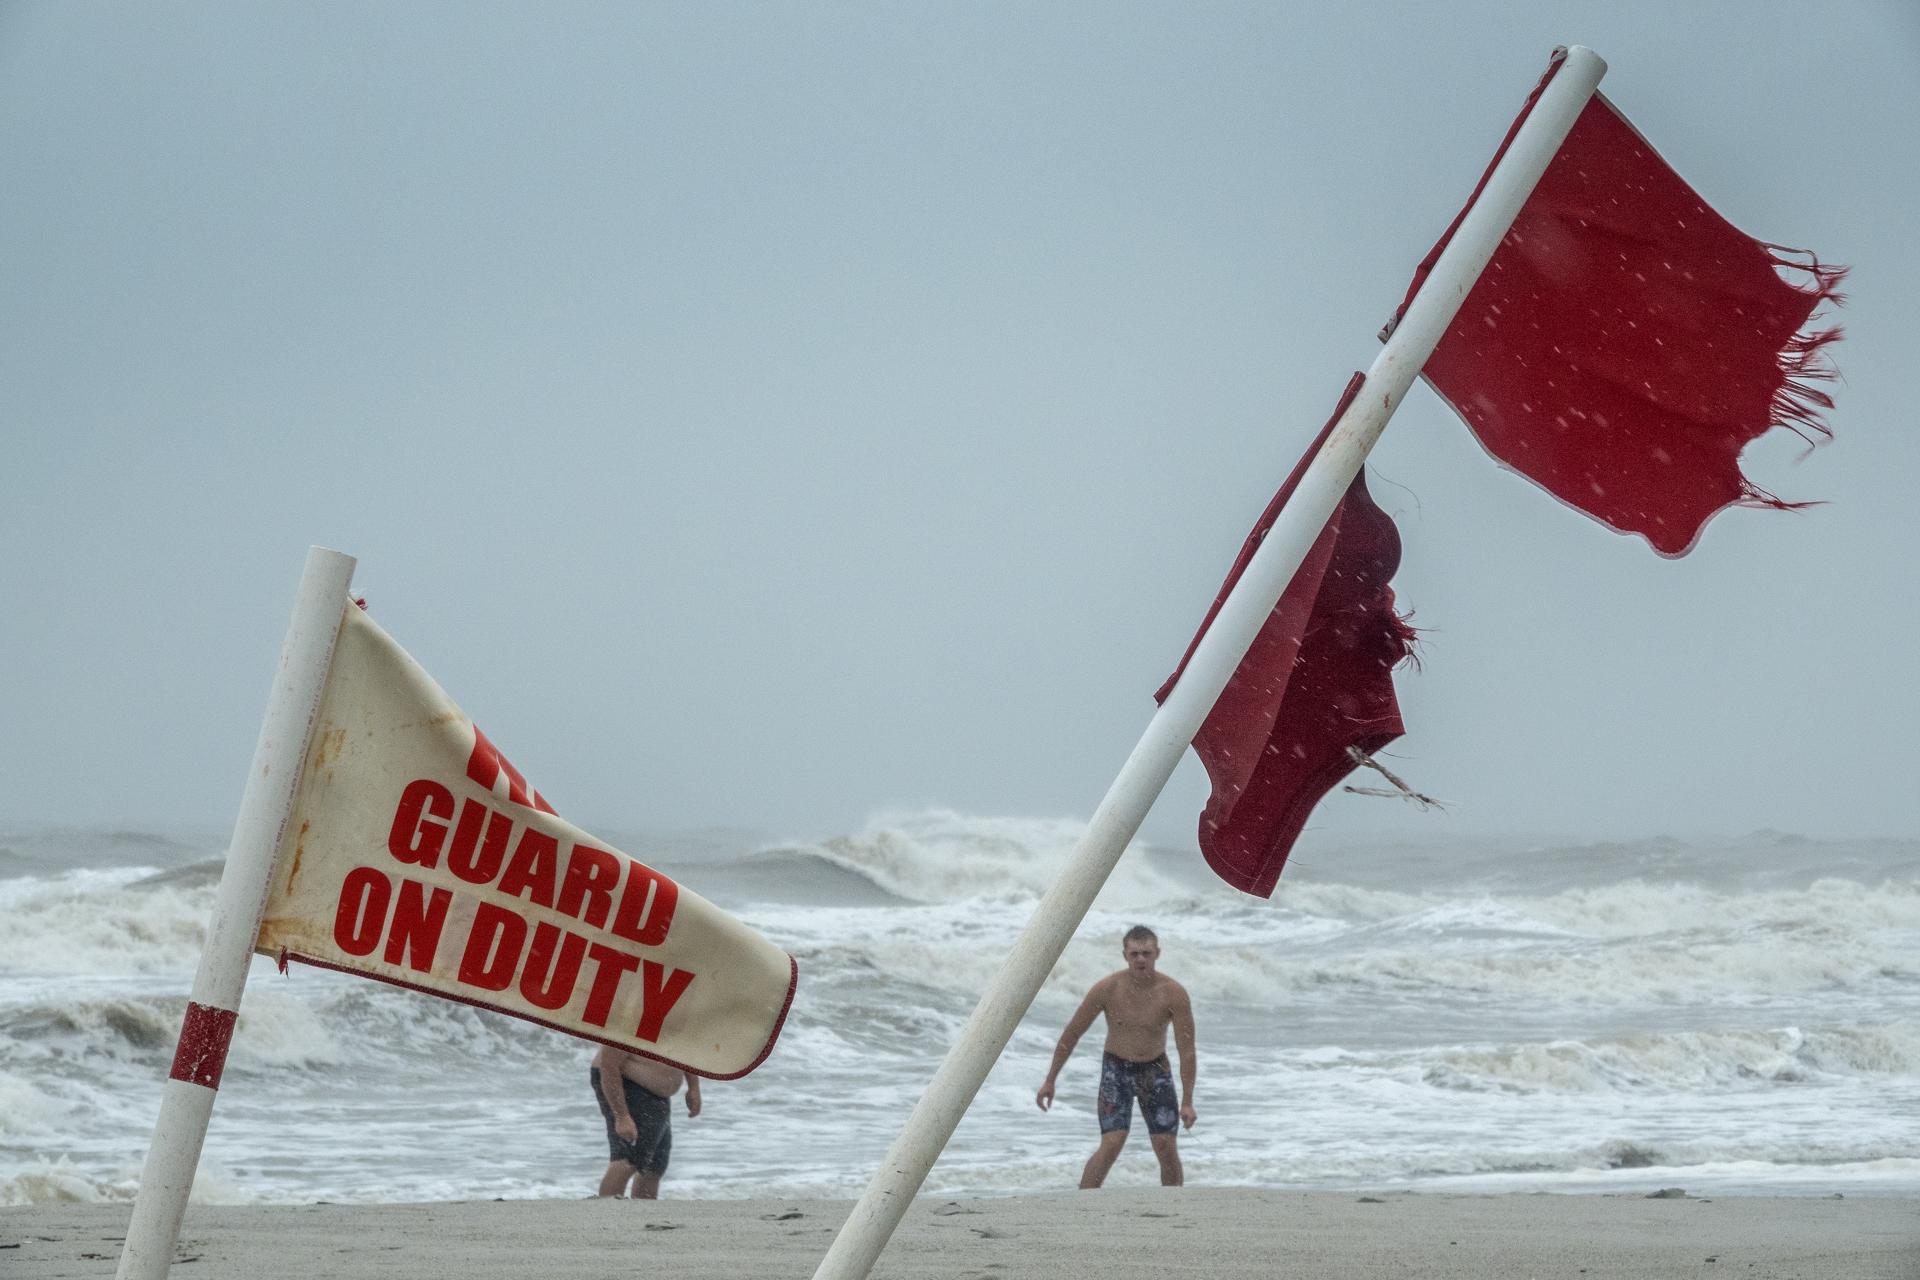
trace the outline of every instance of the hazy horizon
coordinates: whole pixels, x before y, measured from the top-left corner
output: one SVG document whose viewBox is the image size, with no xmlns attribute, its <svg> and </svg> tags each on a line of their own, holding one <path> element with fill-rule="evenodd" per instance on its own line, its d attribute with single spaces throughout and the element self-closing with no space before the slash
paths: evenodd
<svg viewBox="0 0 1920 1280">
<path fill-rule="evenodd" d="M 1804 512 L 1725 511 L 1678 562 L 1566 511 L 1494 465 L 1429 389 L 1414 390 L 1373 458 L 1373 489 L 1407 546 L 1395 591 L 1424 632 L 1421 669 L 1398 678 L 1408 733 L 1385 759 L 1448 813 L 1337 793 L 1315 815 L 1308 841 L 1726 839 L 1771 830 L 1832 839 L 1911 838 L 1917 826 L 1901 790 L 1920 693 L 1908 671 L 1913 551 L 1906 300 L 1920 294 L 1908 123 L 1920 115 L 1920 8 L 1887 0 L 1823 10 L 1812 55 L 1802 9 L 1781 4 L 1506 4 L 1448 7 L 1111 6 L 732 7 L 16 4 L 0 12 L 0 413 L 11 455 L 1 472 L 0 827 L 223 831 L 232 818 L 306 546 L 349 551 L 374 613 L 571 820 L 608 832 L 736 827 L 794 840 L 852 832 L 889 811 L 1084 819 L 1118 771 L 1242 540 L 1481 172 L 1556 43 L 1588 43 L 1611 64 L 1602 89 L 1714 207 L 1746 232 L 1850 266 L 1831 443 L 1813 451 L 1778 431 L 1748 450 L 1747 473 Z M 1141 833 L 1151 844 L 1191 846 L 1206 779 L 1189 757 Z"/>
</svg>

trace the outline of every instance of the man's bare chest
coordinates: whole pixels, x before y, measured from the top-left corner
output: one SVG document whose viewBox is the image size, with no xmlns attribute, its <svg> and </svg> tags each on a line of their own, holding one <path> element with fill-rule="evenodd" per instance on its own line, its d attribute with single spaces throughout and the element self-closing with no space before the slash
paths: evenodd
<svg viewBox="0 0 1920 1280">
<path fill-rule="evenodd" d="M 1116 1028 L 1137 1029 L 1153 1031 L 1163 1029 L 1171 1019 L 1171 1002 L 1165 994 L 1157 989 L 1145 991 L 1130 991 L 1118 985 L 1106 1003 L 1106 1014 L 1110 1024 Z"/>
</svg>

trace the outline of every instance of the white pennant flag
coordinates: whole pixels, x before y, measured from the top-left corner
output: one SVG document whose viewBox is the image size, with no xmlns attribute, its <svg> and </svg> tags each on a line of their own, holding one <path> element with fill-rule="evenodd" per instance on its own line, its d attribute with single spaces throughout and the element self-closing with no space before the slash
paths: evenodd
<svg viewBox="0 0 1920 1280">
<path fill-rule="evenodd" d="M 766 1058 L 782 1026 L 797 982 L 797 964 L 777 946 L 669 878 L 560 819 L 427 673 L 358 607 L 348 605 L 255 949 L 268 955 L 360 974 L 512 1015 L 720 1079 L 743 1076 Z"/>
</svg>

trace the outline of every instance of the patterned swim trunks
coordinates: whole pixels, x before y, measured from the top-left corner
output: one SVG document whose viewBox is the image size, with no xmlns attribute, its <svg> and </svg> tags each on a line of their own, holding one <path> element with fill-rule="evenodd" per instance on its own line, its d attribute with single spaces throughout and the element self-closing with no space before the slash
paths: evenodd
<svg viewBox="0 0 1920 1280">
<path fill-rule="evenodd" d="M 1098 1101 L 1099 1128 L 1102 1133 L 1129 1130 L 1134 1101 L 1137 1097 L 1149 1134 L 1174 1133 L 1178 1124 L 1177 1097 L 1168 1060 L 1164 1054 L 1150 1061 L 1136 1063 L 1108 1052 L 1103 1055 Z"/>
<path fill-rule="evenodd" d="M 600 1071 L 597 1066 L 589 1070 L 590 1084 L 606 1125 L 610 1161 L 627 1163 L 636 1171 L 663 1174 L 669 1165 L 671 1146 L 671 1103 L 629 1079 L 623 1079 L 624 1097 L 637 1131 L 635 1140 L 631 1144 L 617 1134 L 612 1110 L 602 1091 Z"/>
</svg>

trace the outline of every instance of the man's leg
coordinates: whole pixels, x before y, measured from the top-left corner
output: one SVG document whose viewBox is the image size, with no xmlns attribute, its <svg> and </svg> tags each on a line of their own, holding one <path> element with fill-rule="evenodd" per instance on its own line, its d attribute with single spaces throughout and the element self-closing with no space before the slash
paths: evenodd
<svg viewBox="0 0 1920 1280">
<path fill-rule="evenodd" d="M 1183 1168 L 1177 1149 L 1177 1135 L 1173 1133 L 1149 1135 L 1154 1153 L 1159 1163 L 1161 1185 L 1172 1187 L 1183 1186 Z"/>
<path fill-rule="evenodd" d="M 596 1195 L 605 1198 L 616 1198 L 621 1195 L 629 1179 L 634 1176 L 635 1172 L 631 1165 L 624 1161 L 610 1161 L 601 1180 Z"/>
<path fill-rule="evenodd" d="M 638 1200 L 657 1200 L 663 1172 L 668 1168 L 671 1146 L 671 1128 L 668 1102 L 630 1083 L 629 1104 L 638 1132 L 632 1164 L 631 1198 Z"/>
<path fill-rule="evenodd" d="M 1096 1150 L 1085 1165 L 1079 1185 L 1081 1189 L 1095 1189 L 1100 1187 L 1119 1154 L 1128 1136 L 1127 1129 L 1118 1129 L 1108 1132 L 1103 1132 Z"/>
</svg>

